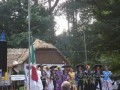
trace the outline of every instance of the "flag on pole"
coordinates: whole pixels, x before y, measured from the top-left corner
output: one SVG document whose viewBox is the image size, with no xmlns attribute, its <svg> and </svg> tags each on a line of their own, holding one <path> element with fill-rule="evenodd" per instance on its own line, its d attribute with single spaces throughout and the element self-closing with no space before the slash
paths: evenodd
<svg viewBox="0 0 120 90">
<path fill-rule="evenodd" d="M 6 41 L 5 36 L 4 30 L 1 34 L 0 41 Z"/>
<path fill-rule="evenodd" d="M 30 41 L 32 41 L 30 49 L 31 53 L 30 56 L 31 54 L 31 63 L 34 64 L 35 64 L 35 56 L 33 44 L 33 40 Z M 32 39 L 32 38 L 31 37 L 31 39 Z"/>
<path fill-rule="evenodd" d="M 38 80 L 37 70 L 36 69 L 34 65 L 36 64 L 35 59 L 35 55 L 34 50 L 32 37 L 31 39 L 32 43 L 30 49 L 31 61 L 32 65 L 32 69 L 31 76 L 32 80 L 33 80 L 37 82 Z"/>
</svg>

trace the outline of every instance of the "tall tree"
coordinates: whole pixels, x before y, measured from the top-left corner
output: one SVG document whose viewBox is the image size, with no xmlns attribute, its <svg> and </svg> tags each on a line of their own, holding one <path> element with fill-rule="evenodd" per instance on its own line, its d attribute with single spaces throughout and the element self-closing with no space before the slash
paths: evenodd
<svg viewBox="0 0 120 90">
<path fill-rule="evenodd" d="M 91 6 L 91 10 L 92 10 L 97 21 L 95 22 L 91 25 L 92 27 L 92 31 L 94 35 L 97 35 L 96 40 L 95 42 L 95 40 L 92 42 L 96 43 L 100 43 L 98 47 L 97 45 L 98 49 L 105 50 L 115 50 L 120 49 L 120 35 L 119 37 L 120 31 L 120 15 L 119 11 L 120 7 L 120 0 L 101 0 L 100 2 L 95 0 L 93 0 L 90 2 L 89 3 Z M 95 43 L 93 47 L 93 48 L 96 47 Z"/>
<path fill-rule="evenodd" d="M 90 17 L 91 11 L 90 13 L 88 6 L 87 8 L 87 4 L 86 1 L 70 0 L 66 0 L 66 2 L 62 4 L 61 5 L 59 9 L 65 13 L 62 14 L 66 15 L 66 17 L 68 21 L 68 25 L 69 29 L 66 35 L 68 36 L 63 35 L 65 36 L 60 35 L 63 36 L 58 38 L 63 38 L 65 39 L 62 39 L 63 41 L 66 40 L 65 38 L 67 38 L 67 43 L 68 44 L 67 49 L 68 47 L 67 52 L 69 53 L 66 53 L 62 52 L 66 55 L 67 55 L 72 62 L 72 63 L 76 64 L 80 62 L 84 62 L 85 60 L 85 54 L 84 45 L 85 47 L 84 42 L 84 38 L 83 38 L 85 31 L 86 33 L 87 26 L 90 22 Z M 66 48 L 65 50 L 63 46 L 63 51 L 66 50 Z M 62 42 L 65 43 L 66 43 L 66 42 Z"/>
<path fill-rule="evenodd" d="M 88 58 L 89 62 L 91 60 L 95 63 L 101 63 L 101 61 L 99 61 L 102 56 L 103 59 L 103 55 L 107 56 L 108 54 L 106 53 L 117 56 L 115 55 L 117 54 L 111 54 L 111 50 L 119 51 L 117 53 L 119 56 L 120 42 L 120 32 L 119 28 L 120 20 L 120 15 L 119 11 L 120 7 L 120 0 L 99 0 L 101 1 L 95 0 L 66 0 L 66 3 L 65 3 L 61 5 L 63 7 L 59 10 L 63 10 L 63 11 L 67 18 L 70 24 L 68 24 L 69 28 L 69 31 L 67 37 L 71 43 L 70 42 L 67 44 L 70 44 L 70 47 L 68 47 L 68 50 L 77 51 L 77 50 L 82 51 L 82 50 L 84 46 L 83 42 L 79 42 L 83 40 L 81 33 L 84 34 L 80 31 L 84 31 L 86 36 L 87 50 L 90 51 L 86 53 L 88 53 Z M 69 54 L 68 56 L 72 58 L 73 60 L 77 60 L 76 57 L 80 57 L 82 56 L 81 55 L 77 56 L 78 52 L 75 54 L 73 53 L 74 55 Z M 75 18 L 75 14 L 77 13 L 77 18 Z M 78 46 L 79 44 L 79 48 L 77 48 Z M 116 59 L 117 60 L 119 57 Z M 79 62 L 81 61 L 81 57 L 80 61 Z M 71 27 L 70 25 L 71 23 Z M 65 36 L 64 38 L 66 38 Z M 78 22 L 75 22 L 76 21 Z M 81 49 L 80 48 L 81 46 Z M 64 48 L 63 49 L 64 51 Z"/>
<path fill-rule="evenodd" d="M 120 73 L 120 72 L 117 71 L 117 68 L 119 67 L 119 63 L 114 63 L 119 61 L 120 55 L 120 41 L 119 43 L 120 39 L 120 11 L 119 13 L 120 5 L 120 0 L 100 0 L 102 1 L 91 0 L 91 2 L 89 2 L 90 7 L 94 15 L 94 17 L 96 20 L 91 26 L 90 24 L 91 33 L 92 37 L 90 37 L 91 41 L 90 39 L 89 46 L 90 46 L 92 50 L 97 51 L 99 56 L 98 57 L 97 59 L 104 63 L 105 65 L 105 63 L 110 66 L 114 73 L 115 70 L 116 71 L 118 72 L 116 73 Z"/>
<path fill-rule="evenodd" d="M 5 0 L 7 1 L 1 0 L 0 3 L 0 20 L 0 31 L 2 32 L 4 30 L 6 34 L 8 42 L 8 47 L 28 47 L 27 38 L 28 40 L 27 36 L 28 24 L 27 26 L 28 3 L 26 0 Z M 54 16 L 51 14 L 53 13 L 55 8 L 57 5 L 59 0 L 55 0 L 55 4 L 49 8 L 46 8 L 46 4 L 48 1 L 47 2 L 43 1 L 36 0 L 32 0 L 31 3 L 31 32 L 34 37 L 49 41 L 49 42 L 53 42 L 51 41 L 55 38 L 52 36 L 55 36 L 54 31 L 55 33 L 54 27 L 55 23 L 54 20 Z"/>
</svg>

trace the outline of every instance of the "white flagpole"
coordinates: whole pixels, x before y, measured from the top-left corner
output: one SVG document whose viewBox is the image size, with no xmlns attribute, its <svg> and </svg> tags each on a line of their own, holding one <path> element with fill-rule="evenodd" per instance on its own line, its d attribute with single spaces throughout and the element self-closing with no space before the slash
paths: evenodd
<svg viewBox="0 0 120 90">
<path fill-rule="evenodd" d="M 30 16 L 31 11 L 30 6 L 31 8 L 30 4 L 30 0 L 28 0 L 28 40 L 29 46 L 28 44 L 29 52 L 29 81 L 28 79 L 29 83 L 29 90 L 30 90 L 30 64 L 31 60 L 30 53 L 30 46 L 31 40 L 30 39 L 31 35 L 30 24 L 31 17 Z"/>
</svg>

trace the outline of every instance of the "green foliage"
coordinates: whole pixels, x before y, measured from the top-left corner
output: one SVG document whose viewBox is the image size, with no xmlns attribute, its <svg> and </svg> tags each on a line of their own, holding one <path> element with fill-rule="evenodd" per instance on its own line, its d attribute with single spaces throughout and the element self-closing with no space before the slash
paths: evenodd
<svg viewBox="0 0 120 90">
<path fill-rule="evenodd" d="M 87 18 L 91 16 L 91 11 L 90 13 L 88 6 L 87 8 L 87 4 L 85 0 L 77 1 L 79 0 L 67 0 L 65 3 L 61 4 L 61 6 L 60 10 L 62 10 L 66 16 L 66 17 L 68 21 L 68 27 L 69 29 L 67 33 L 63 33 L 63 35 L 59 36 L 58 39 L 60 39 L 61 42 L 59 42 L 63 44 L 61 45 L 62 44 L 58 44 L 58 47 L 61 46 L 63 47 L 60 47 L 60 50 L 64 52 L 62 53 L 69 58 L 71 62 L 72 65 L 73 63 L 73 66 L 79 63 L 84 62 L 85 62 L 85 52 L 84 48 L 85 48 L 84 40 L 83 37 L 85 32 L 86 34 L 87 26 L 88 25 L 90 21 L 88 20 L 91 18 Z M 70 25 L 71 23 L 71 27 Z"/>
<path fill-rule="evenodd" d="M 120 7 L 119 4 L 120 6 L 120 0 L 106 0 L 108 1 L 103 0 L 101 1 L 96 1 L 92 2 L 91 6 L 92 6 L 91 10 L 93 11 L 93 14 L 96 19 L 96 20 L 93 24 L 89 25 L 90 31 L 87 31 L 90 33 L 89 40 L 90 38 L 88 45 L 90 48 L 88 49 L 98 52 L 99 57 L 97 57 L 97 60 L 101 62 L 103 65 L 107 65 L 111 67 L 110 68 L 114 74 L 116 74 L 120 73 L 118 68 L 120 68 L 119 66 L 120 52 L 119 54 L 120 44 L 120 22 L 119 24 L 120 19 L 120 15 L 119 11 Z M 95 55 L 96 57 L 96 54 Z M 93 56 L 94 58 L 94 55 Z"/>
<path fill-rule="evenodd" d="M 27 32 L 22 32 L 18 34 L 15 34 L 11 35 L 11 36 L 8 41 L 8 45 L 12 45 L 9 47 L 13 48 L 11 47 L 16 48 L 18 48 L 18 46 L 21 47 L 25 48 L 28 47 L 28 42 L 27 44 L 28 38 L 29 37 L 25 37 L 29 35 L 28 34 Z"/>
<path fill-rule="evenodd" d="M 111 52 L 106 52 L 101 55 L 100 59 L 99 59 L 102 64 L 105 65 L 109 66 L 113 73 L 120 74 L 119 67 L 120 69 L 120 60 L 119 62 L 120 58 L 120 54 L 119 51 L 109 51 Z"/>
<path fill-rule="evenodd" d="M 59 37 L 59 39 L 63 40 L 62 43 L 63 43 L 60 48 L 62 52 L 62 50 L 66 50 L 70 53 L 63 53 L 69 57 L 72 63 L 80 63 L 81 61 L 85 61 L 84 55 L 84 51 L 83 32 L 81 31 L 84 31 L 86 36 L 87 51 L 88 57 L 88 64 L 92 65 L 96 63 L 101 63 L 112 66 L 111 67 L 111 69 L 114 73 L 118 73 L 119 72 L 117 68 L 119 68 L 119 63 L 115 63 L 118 62 L 119 62 L 119 58 L 120 40 L 120 10 L 119 12 L 120 6 L 120 0 L 68 0 L 60 6 L 62 6 L 63 7 L 59 9 L 62 10 L 63 10 L 64 14 L 65 14 L 68 21 L 68 25 L 69 29 L 65 36 L 64 34 Z M 113 52 L 114 50 L 118 52 Z M 66 43 L 68 43 L 68 47 L 67 45 Z M 63 47 L 67 47 L 67 49 L 65 48 Z M 70 23 L 71 25 L 71 26 L 69 25 Z"/>
<path fill-rule="evenodd" d="M 120 32 L 120 22 L 119 24 L 120 19 L 120 15 L 119 11 L 120 7 L 120 0 L 106 0 L 108 1 L 103 0 L 102 1 L 98 2 L 100 1 L 96 1 L 92 2 L 91 6 L 92 6 L 91 10 L 92 10 L 97 21 L 92 24 L 91 26 L 92 32 L 96 35 L 95 38 L 97 35 L 97 40 L 95 41 L 94 39 L 94 43 L 97 42 L 95 43 L 100 43 L 99 48 L 97 49 L 106 50 L 113 50 L 120 49 L 120 34 L 119 36 Z M 96 47 L 95 45 L 92 47 Z"/>
<path fill-rule="evenodd" d="M 5 1 L 3 0 L 1 1 L 0 2 L 0 32 L 5 31 L 8 43 L 8 47 L 15 47 L 13 48 L 22 47 L 28 47 L 28 37 L 27 39 L 28 33 L 27 35 L 28 29 L 28 1 L 26 0 L 9 0 Z M 52 13 L 54 9 L 57 4 L 57 2 L 54 6 L 54 7 L 50 7 L 53 9 L 51 11 L 47 10 L 49 9 L 45 7 L 44 2 L 40 2 L 40 4 L 37 4 L 39 3 L 33 1 L 34 3 L 35 4 L 31 4 L 31 33 L 33 36 L 34 37 L 39 38 L 43 40 L 48 41 L 53 43 L 55 38 L 55 32 L 54 25 L 55 27 L 54 16 L 53 17 Z M 58 1 L 59 0 L 55 1 L 58 2 Z"/>
</svg>

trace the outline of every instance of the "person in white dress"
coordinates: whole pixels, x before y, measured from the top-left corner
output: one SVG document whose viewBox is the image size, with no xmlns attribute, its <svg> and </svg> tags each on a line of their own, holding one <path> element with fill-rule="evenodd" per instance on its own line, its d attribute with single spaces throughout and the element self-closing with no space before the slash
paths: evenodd
<svg viewBox="0 0 120 90">
<path fill-rule="evenodd" d="M 42 75 L 40 70 L 41 66 L 38 66 L 37 75 L 38 73 L 38 80 L 37 84 L 38 90 L 43 90 L 43 86 L 42 81 L 41 79 Z"/>
<path fill-rule="evenodd" d="M 54 90 L 53 80 L 51 78 L 51 73 L 49 67 L 47 65 L 46 69 L 47 79 L 46 77 L 47 86 L 47 90 Z"/>
</svg>

